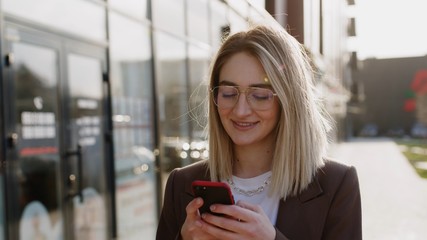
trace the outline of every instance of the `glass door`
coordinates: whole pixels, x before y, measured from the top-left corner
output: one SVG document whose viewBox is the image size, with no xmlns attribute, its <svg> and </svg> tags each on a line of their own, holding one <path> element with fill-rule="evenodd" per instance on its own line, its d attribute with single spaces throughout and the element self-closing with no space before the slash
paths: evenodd
<svg viewBox="0 0 427 240">
<path fill-rule="evenodd" d="M 6 203 L 8 234 L 8 239 L 62 239 L 64 218 L 62 209 L 63 205 L 61 170 L 60 121 L 59 72 L 59 52 L 60 46 L 54 41 L 38 38 L 19 31 L 15 28 L 9 27 L 7 31 L 7 48 L 4 84 L 5 88 L 4 94 L 8 101 L 4 103 L 5 113 L 5 131 L 7 136 L 6 161 L 6 187 L 7 199 Z"/>
<path fill-rule="evenodd" d="M 108 123 L 106 99 L 108 95 L 103 79 L 103 74 L 106 70 L 105 57 L 106 49 L 54 35 L 26 29 L 10 24 L 7 28 L 5 83 L 5 99 L 10 100 L 4 103 L 5 113 L 5 132 L 7 140 L 5 173 L 7 192 L 5 207 L 7 213 L 8 239 L 111 239 L 111 192 L 107 182 L 108 166 L 111 161 L 106 153 L 110 141 L 106 134 Z"/>
<path fill-rule="evenodd" d="M 107 211 L 108 203 L 106 178 L 107 174 L 107 164 L 110 160 L 106 158 L 106 136 L 105 131 L 107 124 L 106 119 L 106 104 L 104 100 L 103 72 L 105 71 L 105 63 L 102 50 L 76 43 L 67 44 L 65 57 L 67 86 L 64 93 L 65 98 L 64 115 L 64 143 L 67 150 L 66 175 L 71 198 L 66 207 L 68 218 L 73 223 L 73 227 L 68 235 L 74 235 L 74 239 L 110 239 L 107 228 L 109 219 Z"/>
</svg>

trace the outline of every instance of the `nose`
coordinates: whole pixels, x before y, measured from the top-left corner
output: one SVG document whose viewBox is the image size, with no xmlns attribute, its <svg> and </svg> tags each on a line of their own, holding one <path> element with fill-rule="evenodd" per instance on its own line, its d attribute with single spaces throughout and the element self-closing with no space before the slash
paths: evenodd
<svg viewBox="0 0 427 240">
<path fill-rule="evenodd" d="M 233 110 L 236 115 L 241 116 L 247 115 L 251 113 L 252 113 L 252 109 L 251 106 L 250 106 L 245 93 L 241 93 L 240 95 L 239 93 L 239 97 L 235 106 Z"/>
</svg>

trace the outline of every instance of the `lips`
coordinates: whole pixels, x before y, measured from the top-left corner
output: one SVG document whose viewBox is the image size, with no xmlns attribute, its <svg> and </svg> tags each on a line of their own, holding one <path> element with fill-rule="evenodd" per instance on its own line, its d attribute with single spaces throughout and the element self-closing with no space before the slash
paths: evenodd
<svg viewBox="0 0 427 240">
<path fill-rule="evenodd" d="M 242 130 L 246 130 L 251 129 L 257 125 L 259 123 L 257 122 L 240 122 L 232 121 L 235 128 Z"/>
</svg>

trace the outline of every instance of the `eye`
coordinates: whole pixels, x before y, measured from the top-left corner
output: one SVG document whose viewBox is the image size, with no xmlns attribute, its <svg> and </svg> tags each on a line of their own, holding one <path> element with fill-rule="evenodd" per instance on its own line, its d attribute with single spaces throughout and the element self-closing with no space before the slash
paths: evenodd
<svg viewBox="0 0 427 240">
<path fill-rule="evenodd" d="M 237 96 L 238 95 L 238 91 L 233 87 L 229 87 L 223 86 L 225 87 L 220 87 L 219 90 L 219 96 L 223 98 L 233 98 Z"/>
<path fill-rule="evenodd" d="M 265 101 L 271 99 L 272 95 L 271 91 L 266 89 L 253 89 L 250 95 L 252 99 L 253 99 L 257 101 Z"/>
</svg>

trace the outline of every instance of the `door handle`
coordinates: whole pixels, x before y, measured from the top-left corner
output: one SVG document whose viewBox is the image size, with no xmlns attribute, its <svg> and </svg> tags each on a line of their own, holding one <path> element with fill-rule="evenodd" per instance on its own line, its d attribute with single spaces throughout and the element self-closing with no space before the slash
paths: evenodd
<svg viewBox="0 0 427 240">
<path fill-rule="evenodd" d="M 7 136 L 7 144 L 9 148 L 15 148 L 17 145 L 19 137 L 17 133 L 12 133 Z"/>
<path fill-rule="evenodd" d="M 83 192 L 82 194 L 83 188 L 83 176 L 82 157 L 82 148 L 78 143 L 76 150 L 70 150 L 65 153 L 65 155 L 67 158 L 72 156 L 76 156 L 77 160 L 77 168 L 78 174 L 77 172 L 78 177 L 77 177 L 73 174 L 69 175 L 69 181 L 76 181 L 77 179 L 77 193 L 75 194 L 71 194 L 71 197 L 75 196 L 79 196 L 80 202 L 82 203 L 84 199 L 83 198 Z"/>
</svg>

